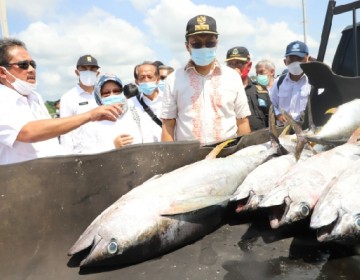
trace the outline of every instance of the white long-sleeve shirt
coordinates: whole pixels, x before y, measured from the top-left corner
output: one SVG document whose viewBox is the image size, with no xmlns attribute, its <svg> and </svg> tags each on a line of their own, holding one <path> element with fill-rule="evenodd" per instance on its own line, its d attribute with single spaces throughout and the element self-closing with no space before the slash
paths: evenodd
<svg viewBox="0 0 360 280">
<path fill-rule="evenodd" d="M 283 110 L 291 115 L 294 120 L 300 120 L 300 116 L 303 111 L 305 111 L 308 99 L 308 95 L 310 94 L 311 86 L 308 81 L 308 77 L 304 74 L 298 81 L 294 81 L 290 79 L 289 72 L 285 77 L 278 90 L 277 82 L 279 78 L 276 79 L 272 87 L 270 88 L 269 93 L 271 101 L 274 107 L 275 115 L 282 114 L 281 110 Z"/>
</svg>

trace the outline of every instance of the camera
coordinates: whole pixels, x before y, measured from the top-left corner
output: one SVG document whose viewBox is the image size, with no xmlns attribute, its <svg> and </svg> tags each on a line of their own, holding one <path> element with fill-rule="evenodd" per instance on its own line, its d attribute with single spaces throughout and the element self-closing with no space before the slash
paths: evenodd
<svg viewBox="0 0 360 280">
<path fill-rule="evenodd" d="M 130 98 L 136 96 L 140 94 L 138 89 L 137 85 L 136 85 L 132 83 L 128 83 L 130 84 L 126 84 L 123 89 L 123 94 L 124 92 L 125 97 L 129 99 Z"/>
</svg>

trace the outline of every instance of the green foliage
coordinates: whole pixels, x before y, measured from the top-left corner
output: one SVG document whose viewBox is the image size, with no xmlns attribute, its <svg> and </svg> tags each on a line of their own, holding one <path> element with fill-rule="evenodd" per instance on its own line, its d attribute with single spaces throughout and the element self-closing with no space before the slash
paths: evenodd
<svg viewBox="0 0 360 280">
<path fill-rule="evenodd" d="M 56 113 L 55 104 L 54 106 L 55 101 L 47 101 L 46 100 L 45 105 L 48 111 L 52 118 L 53 117 L 57 114 Z"/>
</svg>

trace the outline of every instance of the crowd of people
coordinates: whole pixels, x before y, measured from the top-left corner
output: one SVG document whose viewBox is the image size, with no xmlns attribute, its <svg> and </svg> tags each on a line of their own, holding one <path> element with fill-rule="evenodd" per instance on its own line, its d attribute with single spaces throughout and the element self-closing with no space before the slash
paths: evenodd
<svg viewBox="0 0 360 280">
<path fill-rule="evenodd" d="M 282 111 L 288 112 L 296 120 L 300 121 L 305 108 L 311 87 L 299 64 L 310 60 L 308 48 L 303 42 L 297 41 L 289 43 L 285 50 L 284 61 L 287 71 L 276 79 L 274 62 L 265 58 L 255 64 L 256 79 L 250 79 L 249 74 L 252 66 L 252 62 L 249 50 L 243 46 L 232 47 L 227 51 L 225 64 L 217 59 L 218 33 L 215 19 L 206 15 L 197 15 L 187 22 L 185 37 L 185 47 L 190 57 L 186 65 L 175 70 L 159 61 L 144 61 L 134 67 L 134 84 L 123 84 L 119 76 L 112 74 L 101 74 L 98 60 L 89 54 L 80 57 L 77 61 L 74 73 L 78 78 L 78 83 L 57 101 L 56 118 L 51 118 L 40 95 L 36 91 L 36 65 L 23 42 L 17 39 L 7 38 L 0 40 L 0 91 L 2 102 L 0 102 L 0 164 L 10 164 L 47 156 L 70 154 L 85 154 L 101 152 L 134 144 L 155 142 L 197 140 L 203 145 L 243 135 L 268 126 L 268 116 L 270 105 L 274 107 L 279 126 L 286 122 Z"/>
</svg>

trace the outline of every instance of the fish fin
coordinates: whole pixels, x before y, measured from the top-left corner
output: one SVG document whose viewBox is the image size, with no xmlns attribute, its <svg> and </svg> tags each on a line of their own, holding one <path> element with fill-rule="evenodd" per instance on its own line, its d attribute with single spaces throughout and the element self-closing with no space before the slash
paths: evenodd
<svg viewBox="0 0 360 280">
<path fill-rule="evenodd" d="M 206 159 L 212 159 L 216 158 L 216 157 L 221 151 L 224 147 L 225 147 L 230 143 L 236 140 L 237 139 L 231 139 L 227 140 L 217 145 L 206 157 Z"/>
<path fill-rule="evenodd" d="M 292 116 L 285 111 L 282 111 L 286 119 L 288 124 L 290 124 L 293 129 L 294 130 L 297 137 L 297 143 L 295 151 L 295 156 L 296 160 L 299 160 L 301 153 L 305 146 L 305 145 L 308 141 L 309 140 L 305 139 L 303 135 L 301 126 L 292 118 Z"/>
<path fill-rule="evenodd" d="M 325 114 L 334 114 L 337 110 L 337 108 L 335 107 L 333 108 L 331 108 L 326 111 Z"/>
<path fill-rule="evenodd" d="M 280 155 L 285 155 L 289 153 L 280 143 L 279 138 L 271 132 L 269 132 L 270 139 L 273 147 L 275 147 L 277 150 L 277 154 Z"/>
<path fill-rule="evenodd" d="M 178 200 L 173 202 L 168 209 L 162 211 L 160 214 L 164 216 L 169 215 L 175 215 L 182 214 L 202 209 L 211 206 L 217 205 L 222 203 L 225 202 L 231 198 L 231 196 L 205 196 L 201 197 L 197 197 L 190 199 L 182 200 Z"/>
<path fill-rule="evenodd" d="M 359 139 L 360 131 L 360 127 L 356 129 L 350 137 L 348 141 L 346 142 L 349 143 L 357 143 L 358 139 Z"/>
</svg>

